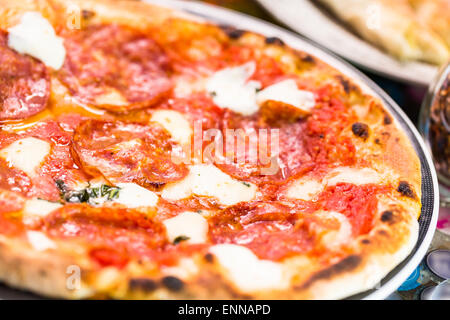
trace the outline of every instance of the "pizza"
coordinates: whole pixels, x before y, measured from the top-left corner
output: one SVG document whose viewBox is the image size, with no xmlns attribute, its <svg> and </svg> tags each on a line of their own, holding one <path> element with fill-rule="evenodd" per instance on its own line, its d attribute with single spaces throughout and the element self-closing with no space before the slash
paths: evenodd
<svg viewBox="0 0 450 320">
<path fill-rule="evenodd" d="M 447 0 L 399 0 L 395 1 L 379 0 L 316 0 L 327 7 L 341 20 L 349 25 L 358 35 L 401 60 L 413 60 L 426 62 L 432 64 L 441 65 L 447 63 L 450 58 L 450 44 L 449 40 L 450 28 L 450 6 Z"/>
<path fill-rule="evenodd" d="M 68 1 L 56 0 L 22 1 L 0 0 L 0 278 L 4 283 L 49 297 L 137 299 L 338 299 L 372 288 L 410 253 L 417 240 L 421 198 L 420 162 L 406 134 L 380 100 L 350 78 L 309 53 L 292 49 L 280 39 L 216 24 L 185 13 L 137 1 L 99 0 Z"/>
</svg>

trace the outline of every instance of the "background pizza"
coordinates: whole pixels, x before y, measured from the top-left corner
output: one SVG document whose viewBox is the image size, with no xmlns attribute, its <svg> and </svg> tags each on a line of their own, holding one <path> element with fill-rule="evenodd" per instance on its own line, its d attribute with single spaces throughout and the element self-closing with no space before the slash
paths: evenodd
<svg viewBox="0 0 450 320">
<path fill-rule="evenodd" d="M 1 1 L 0 18 L 0 93 L 0 278 L 9 284 L 46 295 L 63 297 L 170 298 L 340 298 L 370 288 L 409 254 L 416 241 L 420 208 L 420 163 L 405 135 L 377 98 L 370 96 L 347 77 L 310 54 L 293 50 L 278 39 L 201 21 L 181 13 L 133 1 Z M 275 132 L 277 137 L 244 146 L 242 156 L 218 152 L 218 143 L 237 145 L 263 133 Z M 68 271 L 79 267 L 81 280 L 75 288 L 68 286 Z M 254 155 L 266 154 L 270 161 L 254 160 Z"/>
</svg>

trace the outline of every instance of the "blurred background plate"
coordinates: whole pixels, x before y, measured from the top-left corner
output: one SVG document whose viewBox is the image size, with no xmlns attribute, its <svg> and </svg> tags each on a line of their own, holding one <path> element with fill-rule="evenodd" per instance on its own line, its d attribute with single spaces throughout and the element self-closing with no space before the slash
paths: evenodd
<svg viewBox="0 0 450 320">
<path fill-rule="evenodd" d="M 393 79 L 408 83 L 423 85 L 428 85 L 433 79 L 438 71 L 437 67 L 429 64 L 418 62 L 402 62 L 398 60 L 362 39 L 353 33 L 333 17 L 326 10 L 315 4 L 310 0 L 256 0 L 271 14 L 279 21 L 293 30 L 299 33 L 334 52 L 349 61 L 365 69 Z"/>
</svg>

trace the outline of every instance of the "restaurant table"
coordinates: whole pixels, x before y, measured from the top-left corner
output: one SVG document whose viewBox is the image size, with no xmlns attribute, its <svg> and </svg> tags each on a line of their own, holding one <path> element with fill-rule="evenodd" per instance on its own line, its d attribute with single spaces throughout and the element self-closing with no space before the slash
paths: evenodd
<svg viewBox="0 0 450 320">
<path fill-rule="evenodd" d="M 365 70 L 361 70 L 391 96 L 404 111 L 415 125 L 417 126 L 421 104 L 427 91 L 426 87 L 402 83 L 372 73 Z M 423 290 L 431 285 L 435 285 L 438 280 L 431 273 L 427 267 L 425 261 L 422 262 L 404 284 L 387 299 L 399 300 L 404 299 L 404 300 L 419 299 Z M 204 2 L 234 10 L 253 16 L 283 27 L 289 29 L 284 25 L 276 20 L 254 0 L 194 0 L 192 1 Z M 429 249 L 429 252 L 439 249 L 450 250 L 450 209 L 441 208 L 438 223 L 437 230 Z"/>
</svg>

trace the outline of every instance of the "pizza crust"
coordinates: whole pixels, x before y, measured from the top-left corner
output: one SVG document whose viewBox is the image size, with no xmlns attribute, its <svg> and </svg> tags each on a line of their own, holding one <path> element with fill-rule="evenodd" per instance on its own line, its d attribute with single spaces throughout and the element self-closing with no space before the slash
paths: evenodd
<svg viewBox="0 0 450 320">
<path fill-rule="evenodd" d="M 177 286 L 177 280 L 167 281 L 167 275 L 160 274 L 156 276 L 133 275 L 131 270 L 110 273 L 98 269 L 87 263 L 81 267 L 81 280 L 79 289 L 69 290 L 67 286 L 71 272 L 70 266 L 80 266 L 80 260 L 51 251 L 46 253 L 36 252 L 23 243 L 0 239 L 0 279 L 12 286 L 52 297 L 73 299 L 86 298 L 153 299 L 340 299 L 367 290 L 375 288 L 379 281 L 397 265 L 406 258 L 416 243 L 418 232 L 418 223 L 411 213 L 404 210 L 393 210 L 393 215 L 388 218 L 379 217 L 379 225 L 368 234 L 359 238 L 355 243 L 355 253 L 325 268 L 312 271 L 311 266 L 300 269 L 297 261 L 302 259 L 298 257 L 287 263 L 290 273 L 298 277 L 302 277 L 302 281 L 294 281 L 291 289 L 283 291 L 261 291 L 250 294 L 239 292 L 218 270 L 215 259 L 210 254 L 195 257 L 197 267 L 203 271 L 188 280 L 178 279 L 183 285 Z"/>
<path fill-rule="evenodd" d="M 371 159 L 372 168 L 389 166 L 409 187 L 399 188 L 403 191 L 391 194 L 379 216 L 373 229 L 369 234 L 357 238 L 352 244 L 353 254 L 345 257 L 324 268 L 317 262 L 303 256 L 292 257 L 284 262 L 285 271 L 291 275 L 292 287 L 287 290 L 268 290 L 249 293 L 243 293 L 224 277 L 214 256 L 209 253 L 193 256 L 193 264 L 201 271 L 183 279 L 160 270 L 144 273 L 142 266 L 132 265 L 121 271 L 101 269 L 85 259 L 82 254 L 74 255 L 80 249 L 68 248 L 57 251 L 50 249 L 45 252 L 36 252 L 22 240 L 13 240 L 0 237 L 0 278 L 9 285 L 52 297 L 77 298 L 96 298 L 101 297 L 131 299 L 241 299 L 245 298 L 268 299 L 339 299 L 372 288 L 410 253 L 417 240 L 418 232 L 417 217 L 420 211 L 421 185 L 420 162 L 407 137 L 398 129 L 397 124 L 382 106 L 378 105 L 379 110 L 359 119 L 369 123 L 371 134 L 366 145 L 368 154 L 378 154 Z M 74 1 L 51 0 L 42 2 L 44 7 L 33 7 L 33 10 L 48 11 L 47 17 L 54 16 L 54 22 L 63 21 L 64 12 L 71 3 L 80 5 L 80 9 L 95 12 L 92 18 L 104 22 L 115 22 L 143 29 L 155 27 L 174 17 L 180 17 L 180 13 L 146 4 L 132 1 L 90 0 Z M 279 55 L 287 52 L 286 59 L 299 59 L 318 68 L 325 68 L 323 63 L 312 57 L 281 46 L 272 50 L 272 54 Z M 67 268 L 73 264 L 81 267 L 82 286 L 80 290 L 67 290 Z M 361 94 L 357 86 L 333 69 L 328 67 L 329 79 L 338 75 L 350 86 L 349 95 L 354 91 Z M 3 1 L 6 9 L 24 5 L 25 1 Z M 13 8 L 0 12 L 0 17 L 9 16 L 5 21 L 14 21 Z M 263 37 L 248 32 L 247 41 L 265 42 Z M 382 144 L 372 143 L 376 137 L 383 137 Z M 27 5 L 26 10 L 32 8 Z"/>
</svg>

